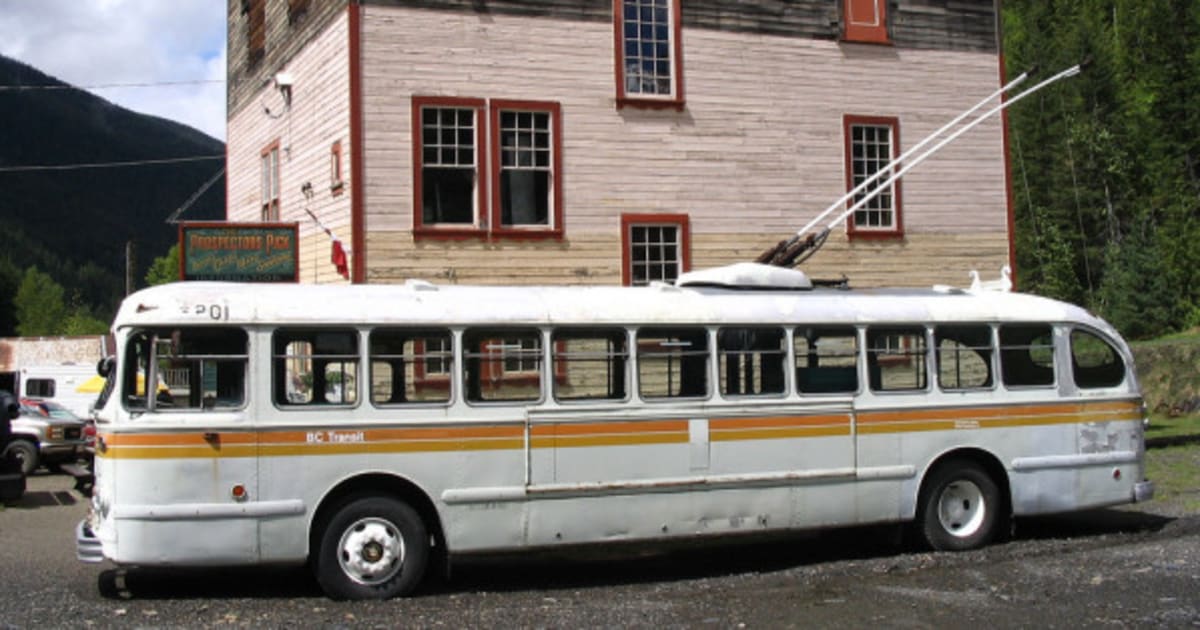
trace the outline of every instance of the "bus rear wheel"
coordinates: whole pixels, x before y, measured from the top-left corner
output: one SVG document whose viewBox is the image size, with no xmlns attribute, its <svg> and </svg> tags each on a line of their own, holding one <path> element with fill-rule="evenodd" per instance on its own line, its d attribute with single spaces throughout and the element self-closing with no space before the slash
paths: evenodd
<svg viewBox="0 0 1200 630">
<path fill-rule="evenodd" d="M 349 500 L 337 510 L 322 531 L 313 566 L 317 581 L 329 596 L 336 599 L 384 599 L 408 595 L 420 584 L 428 564 L 429 540 L 426 528 L 418 513 L 404 502 L 385 496 L 368 496 Z"/>
<path fill-rule="evenodd" d="M 940 466 L 930 475 L 922 492 L 917 525 L 921 540 L 932 549 L 942 551 L 956 551 L 980 548 L 993 540 L 998 527 L 1001 502 L 997 485 L 987 472 L 975 463 L 964 460 L 953 460 Z"/>
</svg>

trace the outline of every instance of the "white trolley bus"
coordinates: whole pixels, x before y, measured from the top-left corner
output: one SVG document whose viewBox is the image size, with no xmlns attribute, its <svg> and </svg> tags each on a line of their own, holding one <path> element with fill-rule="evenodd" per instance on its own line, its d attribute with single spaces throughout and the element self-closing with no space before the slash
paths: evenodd
<svg viewBox="0 0 1200 630">
<path fill-rule="evenodd" d="M 971 549 L 995 539 L 1012 516 L 1052 513 L 1147 500 L 1154 490 L 1143 478 L 1143 406 L 1128 347 L 1110 326 L 1076 306 L 1028 295 L 988 290 L 859 290 L 814 286 L 801 271 L 748 264 L 686 274 L 675 284 L 644 287 L 464 287 L 416 282 L 392 286 L 321 286 L 182 283 L 147 289 L 127 297 L 113 323 L 118 347 L 101 400 L 92 512 L 76 531 L 79 558 L 128 566 L 176 566 L 310 562 L 324 591 L 341 599 L 405 595 L 418 586 L 431 560 L 471 553 L 911 521 L 920 538 L 934 549 Z"/>
</svg>

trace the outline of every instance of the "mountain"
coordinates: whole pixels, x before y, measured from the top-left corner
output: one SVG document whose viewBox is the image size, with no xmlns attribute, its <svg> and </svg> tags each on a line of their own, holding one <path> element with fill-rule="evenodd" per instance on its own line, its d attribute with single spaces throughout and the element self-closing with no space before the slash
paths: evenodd
<svg viewBox="0 0 1200 630">
<path fill-rule="evenodd" d="M 213 160 L 102 168 L 79 168 L 59 170 L 23 170 L 15 168 L 34 165 L 68 165 L 149 161 L 225 154 L 224 143 L 179 123 L 127 110 L 89 93 L 71 87 L 25 64 L 0 55 L 0 107 L 0 259 L 6 258 L 21 270 L 34 265 L 54 278 L 73 297 L 104 319 L 111 315 L 124 291 L 126 242 L 133 242 L 136 264 L 133 277 L 139 286 L 152 259 L 164 255 L 177 239 L 177 228 L 165 220 L 223 168 L 223 160 Z M 225 187 L 222 179 L 210 187 L 180 218 L 187 220 L 218 220 L 224 217 Z M 10 86 L 48 86 L 59 89 L 16 89 Z"/>
</svg>

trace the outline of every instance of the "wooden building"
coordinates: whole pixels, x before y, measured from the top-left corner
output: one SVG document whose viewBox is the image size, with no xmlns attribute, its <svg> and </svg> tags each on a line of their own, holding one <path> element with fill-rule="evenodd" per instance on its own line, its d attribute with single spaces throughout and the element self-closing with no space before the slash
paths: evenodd
<svg viewBox="0 0 1200 630">
<path fill-rule="evenodd" d="M 228 0 L 228 221 L 296 221 L 301 225 L 301 282 L 343 281 L 330 259 L 330 233 L 348 249 L 347 277 L 351 282 L 390 283 L 412 278 L 461 283 L 637 284 L 692 269 L 750 260 L 806 223 L 863 177 L 996 89 L 1004 82 L 995 0 Z M 966 284 L 971 268 L 993 277 L 1011 258 L 1012 223 L 1002 121 L 995 117 L 918 167 L 834 234 L 804 269 L 816 277 L 848 276 L 853 286 Z"/>
</svg>

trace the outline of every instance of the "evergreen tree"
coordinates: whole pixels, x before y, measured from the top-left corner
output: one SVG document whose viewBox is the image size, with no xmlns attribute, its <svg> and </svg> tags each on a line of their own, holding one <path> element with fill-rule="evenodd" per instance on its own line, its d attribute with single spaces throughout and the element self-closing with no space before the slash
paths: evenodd
<svg viewBox="0 0 1200 630">
<path fill-rule="evenodd" d="M 179 246 L 175 243 L 164 256 L 156 258 L 151 264 L 145 277 L 146 285 L 153 286 L 179 280 Z"/>
<path fill-rule="evenodd" d="M 15 297 L 17 320 L 17 333 L 22 336 L 45 336 L 61 334 L 67 314 L 63 288 L 48 275 L 40 271 L 35 267 L 30 267 L 25 272 Z"/>
</svg>

